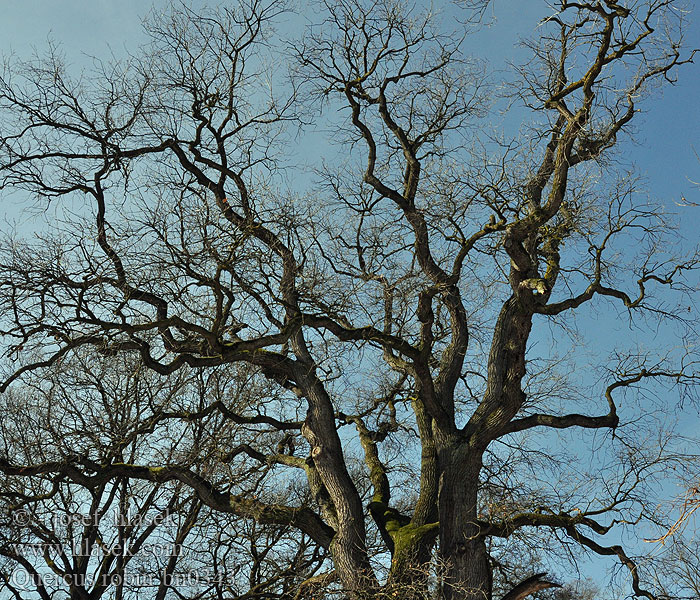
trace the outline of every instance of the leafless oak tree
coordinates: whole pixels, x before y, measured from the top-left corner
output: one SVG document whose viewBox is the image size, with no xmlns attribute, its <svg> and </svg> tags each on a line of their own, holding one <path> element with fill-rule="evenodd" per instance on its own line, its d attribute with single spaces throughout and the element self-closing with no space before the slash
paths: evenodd
<svg viewBox="0 0 700 600">
<path fill-rule="evenodd" d="M 52 218 L 32 242 L 8 234 L 0 250 L 4 412 L 25 425 L 5 426 L 0 468 L 9 521 L 23 506 L 35 512 L 33 536 L 40 536 L 42 510 L 95 511 L 136 501 L 144 512 L 168 509 L 181 516 L 175 538 L 204 540 L 163 570 L 209 558 L 211 569 L 227 563 L 231 531 L 247 531 L 248 588 L 204 587 L 200 597 L 309 598 L 338 593 L 354 598 L 522 599 L 560 585 L 535 569 L 538 552 L 573 557 L 580 549 L 617 560 L 625 568 L 634 595 L 655 600 L 657 591 L 632 553 L 601 537 L 656 516 L 642 493 L 646 476 L 672 458 L 645 454 L 635 441 L 637 414 L 618 405 L 625 392 L 664 382 L 689 392 L 697 376 L 691 344 L 684 353 L 620 352 L 584 386 L 562 357 L 533 348 L 538 332 L 561 326 L 557 349 L 571 342 L 571 361 L 578 361 L 577 338 L 565 335 L 572 315 L 619 310 L 639 327 L 669 327 L 693 340 L 692 294 L 697 254 L 678 255 L 673 232 L 656 206 L 640 200 L 635 180 L 614 162 L 616 146 L 636 119 L 643 96 L 693 58 L 681 43 L 683 7 L 676 0 L 554 2 L 527 47 L 531 57 L 505 91 L 512 110 L 529 124 L 511 140 L 487 131 L 497 91 L 469 44 L 488 3 L 457 2 L 441 21 L 430 9 L 393 0 L 326 0 L 314 6 L 315 21 L 298 40 L 281 42 L 273 27 L 285 7 L 274 0 L 245 0 L 240 6 L 201 13 L 185 7 L 149 21 L 150 46 L 124 63 L 97 63 L 92 74 L 72 78 L 55 48 L 46 60 L 7 64 L 0 79 L 0 184 L 4 194 L 29 192 Z M 606 448 L 626 450 L 603 482 L 539 449 L 548 432 L 602 430 Z M 298 139 L 319 143 L 324 130 L 333 140 L 312 173 L 293 152 Z M 124 369 L 146 369 L 148 385 L 129 392 Z M 107 553 L 98 570 L 125 572 L 125 560 Z M 39 427 L 30 425 L 24 408 L 41 398 Z M 88 562 L 65 555 L 61 573 L 88 568 Z M 65 448 L 39 431 L 68 436 L 67 419 L 77 423 Z M 70 588 L 71 598 L 99 598 L 95 590 Z M 134 540 L 140 532 L 115 528 L 109 533 Z M 99 523 L 66 537 L 98 535 Z M 105 380 L 127 385 L 109 393 Z M 81 381 L 98 364 L 100 377 Z"/>
<path fill-rule="evenodd" d="M 17 598 L 26 598 L 30 589 L 44 600 L 55 596 L 56 590 L 65 589 L 71 598 L 165 598 L 172 587 L 193 597 L 255 594 L 264 598 L 276 592 L 293 598 L 300 585 L 323 567 L 327 557 L 324 548 L 307 537 L 293 536 L 288 528 L 257 515 L 257 521 L 237 520 L 231 506 L 212 507 L 189 485 L 175 479 L 156 485 L 132 476 L 90 476 L 69 466 L 80 456 L 100 464 L 176 464 L 191 471 L 192 476 L 246 495 L 264 497 L 267 502 L 288 498 L 293 488 L 277 479 L 275 487 L 261 485 L 271 477 L 269 465 L 251 464 L 231 467 L 237 453 L 245 448 L 258 457 L 248 445 L 227 453 L 220 451 L 232 439 L 246 439 L 246 433 L 219 411 L 209 417 L 185 418 L 181 414 L 205 410 L 224 386 L 231 406 L 233 389 L 238 389 L 240 403 L 255 387 L 238 371 L 233 385 L 224 385 L 226 374 L 220 371 L 205 380 L 202 372 L 184 377 L 183 371 L 170 378 L 156 378 L 133 360 L 98 359 L 78 353 L 49 376 L 27 382 L 28 388 L 21 392 L 13 390 L 2 398 L 4 453 L 37 468 L 6 476 L 0 493 L 4 515 L 0 530 L 0 555 L 7 561 L 0 572 L 6 586 Z M 22 577 L 11 577 L 19 565 L 26 570 Z M 303 493 L 297 497 L 302 504 L 306 501 Z M 45 469 L 49 463 L 62 468 Z"/>
</svg>

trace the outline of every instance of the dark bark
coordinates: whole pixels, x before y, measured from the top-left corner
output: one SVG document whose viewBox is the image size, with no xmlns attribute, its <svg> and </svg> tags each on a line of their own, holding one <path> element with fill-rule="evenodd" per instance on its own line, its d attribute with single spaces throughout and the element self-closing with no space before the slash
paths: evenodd
<svg viewBox="0 0 700 600">
<path fill-rule="evenodd" d="M 481 456 L 460 439 L 448 439 L 439 449 L 439 458 L 441 475 L 439 498 L 440 530 L 440 555 L 443 572 L 441 585 L 442 597 L 446 600 L 490 600 L 492 591 L 492 573 L 485 541 L 477 517 L 477 504 L 479 489 L 479 475 L 481 467 Z"/>
<path fill-rule="evenodd" d="M 368 559 L 363 505 L 355 485 L 348 473 L 341 442 L 336 427 L 332 403 L 325 389 L 312 372 L 300 377 L 309 401 L 309 408 L 302 432 L 311 446 L 311 458 L 330 502 L 322 502 L 323 515 L 336 531 L 329 545 L 336 571 L 346 591 L 358 596 L 369 593 L 379 587 Z"/>
<path fill-rule="evenodd" d="M 507 593 L 501 600 L 523 600 L 532 594 L 542 590 L 562 587 L 558 584 L 541 579 L 546 576 L 546 573 L 539 573 L 541 574 L 536 574 L 524 580 Z"/>
</svg>

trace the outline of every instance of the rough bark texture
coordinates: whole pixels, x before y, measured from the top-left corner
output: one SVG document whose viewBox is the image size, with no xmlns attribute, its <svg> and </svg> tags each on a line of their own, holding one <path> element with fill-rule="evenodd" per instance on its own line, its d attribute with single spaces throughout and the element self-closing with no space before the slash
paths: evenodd
<svg viewBox="0 0 700 600">
<path fill-rule="evenodd" d="M 479 454 L 470 450 L 466 443 L 461 445 L 451 444 L 440 450 L 441 475 L 439 501 L 440 515 L 440 555 L 443 562 L 444 573 L 442 584 L 442 597 L 448 600 L 464 599 L 471 600 L 490 600 L 492 592 L 492 574 L 485 542 L 477 516 L 477 505 L 481 459 Z"/>
</svg>

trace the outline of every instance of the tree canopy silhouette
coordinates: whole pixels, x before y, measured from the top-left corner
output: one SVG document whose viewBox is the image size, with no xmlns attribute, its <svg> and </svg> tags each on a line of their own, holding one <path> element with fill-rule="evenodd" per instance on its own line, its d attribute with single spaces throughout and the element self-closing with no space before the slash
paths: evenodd
<svg viewBox="0 0 700 600">
<path fill-rule="evenodd" d="M 44 60 L 6 63 L 0 82 L 0 184 L 4 193 L 29 193 L 47 213 L 47 225 L 33 237 L 8 233 L 0 248 L 1 325 L 4 348 L 0 466 L 5 519 L 0 532 L 4 588 L 27 598 L 10 573 L 19 566 L 30 574 L 27 585 L 41 598 L 52 597 L 53 585 L 75 598 L 134 597 L 139 588 L 127 575 L 149 572 L 152 597 L 273 598 L 433 598 L 444 600 L 520 600 L 547 590 L 565 597 L 566 571 L 542 573 L 588 552 L 619 562 L 634 595 L 652 600 L 666 593 L 663 582 L 618 540 L 636 527 L 663 525 L 648 482 L 671 463 L 683 470 L 679 455 L 639 439 L 647 407 L 629 392 L 671 385 L 691 395 L 696 376 L 694 290 L 699 255 L 678 242 L 671 219 L 643 196 L 615 150 L 631 128 L 650 89 L 672 79 L 693 54 L 682 46 L 682 8 L 676 0 L 554 2 L 527 44 L 528 58 L 502 87 L 470 42 L 486 16 L 486 2 L 457 2 L 440 16 L 429 7 L 392 0 L 326 0 L 315 5 L 311 25 L 291 42 L 275 29 L 287 8 L 274 0 L 243 0 L 239 5 L 198 12 L 184 6 L 146 22 L 150 43 L 125 61 L 99 62 L 80 76 L 70 75 L 55 47 Z M 604 335 L 612 316 L 685 342 L 683 350 L 669 349 L 667 336 L 645 349 Z M 586 469 L 566 455 L 571 430 L 591 430 L 585 444 L 601 451 L 600 469 Z M 497 130 L 504 106 L 526 124 L 514 135 Z M 211 570 L 211 578 L 183 581 L 172 578 L 193 568 Z M 143 550 L 153 540 L 171 545 L 166 557 Z M 19 546 L 38 542 L 43 552 L 26 557 Z M 600 312 L 601 331 L 592 331 L 591 307 Z"/>
</svg>

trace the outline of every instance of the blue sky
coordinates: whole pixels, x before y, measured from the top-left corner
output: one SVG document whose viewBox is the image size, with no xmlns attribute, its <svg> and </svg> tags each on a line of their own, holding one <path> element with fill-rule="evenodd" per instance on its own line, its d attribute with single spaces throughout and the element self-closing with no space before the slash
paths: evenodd
<svg viewBox="0 0 700 600">
<path fill-rule="evenodd" d="M 66 54 L 67 62 L 77 65 L 84 64 L 87 56 L 105 57 L 110 51 L 119 57 L 128 49 L 132 50 L 144 39 L 141 29 L 141 20 L 151 7 L 164 8 L 171 3 L 162 1 L 116 0 L 3 0 L 0 24 L 0 47 L 5 55 L 9 51 L 19 57 L 27 57 L 34 49 L 41 53 L 49 38 L 58 42 Z M 630 147 L 640 173 L 648 178 L 650 192 L 662 200 L 670 209 L 680 210 L 676 203 L 684 197 L 691 201 L 700 202 L 700 188 L 691 182 L 700 182 L 700 161 L 695 153 L 700 154 L 700 57 L 698 63 L 679 70 L 677 84 L 665 88 L 643 104 L 644 118 L 638 122 L 637 147 Z M 521 52 L 516 43 L 519 36 L 529 35 L 542 12 L 543 0 L 497 0 L 487 14 L 495 19 L 492 29 L 478 35 L 479 55 L 488 57 L 492 68 L 505 68 L 505 60 Z M 685 41 L 689 47 L 700 47 L 700 6 L 696 13 L 689 15 Z M 693 235 L 700 220 L 700 211 L 687 209 L 683 211 L 684 234 Z"/>
<path fill-rule="evenodd" d="M 667 86 L 641 105 L 645 113 L 636 126 L 635 144 L 626 143 L 625 148 L 636 165 L 640 175 L 646 179 L 646 189 L 670 210 L 681 215 L 681 233 L 691 242 L 697 241 L 700 225 L 700 207 L 678 205 L 700 202 L 700 178 L 700 132 L 700 55 L 696 64 L 685 67 L 678 72 L 678 83 L 674 86 Z M 0 24 L 0 48 L 3 54 L 13 53 L 19 58 L 28 56 L 35 50 L 41 54 L 49 38 L 58 43 L 65 53 L 67 62 L 78 67 L 89 64 L 89 56 L 105 57 L 112 51 L 117 57 L 134 48 L 144 39 L 141 29 L 141 19 L 152 5 L 148 2 L 136 0 L 59 0 L 3 0 Z M 504 68 L 506 59 L 522 51 L 514 45 L 520 35 L 529 35 L 535 27 L 543 0 L 498 0 L 489 14 L 496 18 L 494 26 L 474 39 L 479 43 L 481 55 L 489 58 L 492 70 Z M 700 47 L 700 2 L 697 7 L 697 14 L 690 14 L 686 37 L 687 45 Z M 156 7 L 167 7 L 170 2 L 155 2 Z M 11 219 L 13 211 L 11 207 L 8 212 Z M 608 333 L 615 335 L 614 329 Z"/>
<path fill-rule="evenodd" d="M 700 55 L 697 65 L 688 65 L 678 71 L 678 84 L 657 91 L 641 105 L 644 114 L 636 120 L 635 143 L 628 143 L 626 147 L 640 175 L 645 179 L 647 191 L 670 211 L 679 214 L 681 226 L 678 232 L 692 244 L 700 228 L 700 207 L 683 205 L 683 199 L 700 204 L 700 117 Z M 49 40 L 57 42 L 66 55 L 67 63 L 79 68 L 90 65 L 89 56 L 107 57 L 111 52 L 118 57 L 134 50 L 145 38 L 141 29 L 141 21 L 151 8 L 164 9 L 171 3 L 160 0 L 152 2 L 137 0 L 59 0 L 3 0 L 0 24 L 0 49 L 3 55 L 12 54 L 19 58 L 43 52 Z M 507 60 L 524 54 L 518 43 L 519 37 L 531 35 L 547 3 L 543 0 L 496 0 L 486 15 L 493 20 L 493 26 L 477 34 L 473 43 L 478 55 L 488 57 L 491 70 L 505 69 Z M 689 15 L 685 41 L 689 47 L 700 47 L 700 5 L 694 14 Z M 5 205 L 3 212 L 6 218 L 16 220 L 16 212 Z M 206 4 L 208 0 L 197 0 L 196 4 Z M 322 153 L 320 148 L 308 148 Z"/>
</svg>

